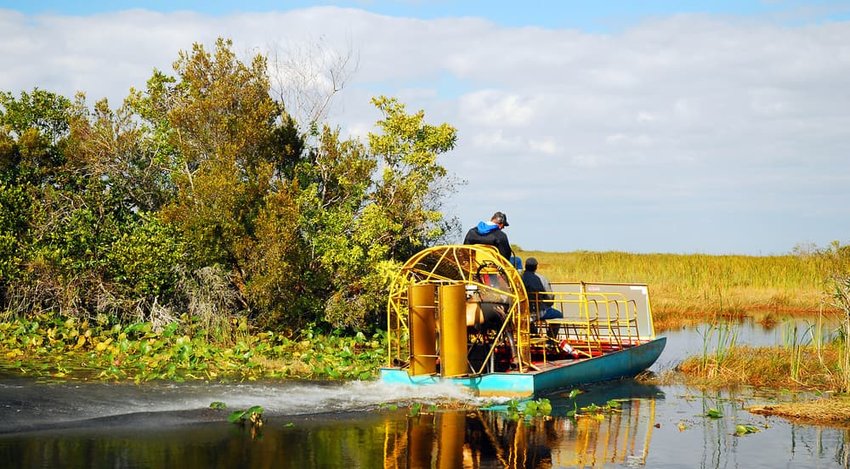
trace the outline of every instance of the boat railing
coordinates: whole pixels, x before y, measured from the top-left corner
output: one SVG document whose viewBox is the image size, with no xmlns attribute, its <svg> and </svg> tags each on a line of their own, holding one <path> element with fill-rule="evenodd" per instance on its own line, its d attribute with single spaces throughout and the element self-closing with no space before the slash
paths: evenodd
<svg viewBox="0 0 850 469">
<path fill-rule="evenodd" d="M 641 333 L 639 308 L 637 300 L 616 291 L 607 292 L 603 291 L 588 292 L 580 291 L 557 291 L 542 293 L 533 292 L 529 296 L 532 311 L 544 311 L 548 308 L 553 308 L 561 312 L 562 318 L 543 320 L 536 320 L 538 335 L 542 331 L 548 334 L 555 330 L 554 339 L 559 340 L 566 340 L 574 349 L 587 356 L 592 356 L 613 349 L 620 349 L 639 344 L 643 338 Z"/>
<path fill-rule="evenodd" d="M 549 334 L 550 330 L 554 331 L 553 338 L 557 341 L 566 340 L 578 351 L 584 355 L 591 356 L 599 353 L 601 343 L 599 335 L 598 312 L 598 306 L 595 301 L 589 302 L 581 293 L 569 292 L 556 292 L 544 293 L 532 292 L 529 297 L 529 301 L 532 306 L 532 311 L 544 311 L 549 308 L 553 308 L 561 312 L 563 317 L 558 319 L 538 320 L 536 329 L 539 335 Z"/>
<path fill-rule="evenodd" d="M 636 301 L 624 297 L 617 293 L 612 294 L 588 294 L 588 298 L 604 305 L 604 319 L 600 316 L 600 321 L 603 325 L 602 330 L 602 334 L 606 335 L 610 343 L 614 342 L 620 347 L 637 344 L 641 340 L 638 315 L 638 310 Z M 598 295 L 598 299 L 592 298 Z"/>
</svg>

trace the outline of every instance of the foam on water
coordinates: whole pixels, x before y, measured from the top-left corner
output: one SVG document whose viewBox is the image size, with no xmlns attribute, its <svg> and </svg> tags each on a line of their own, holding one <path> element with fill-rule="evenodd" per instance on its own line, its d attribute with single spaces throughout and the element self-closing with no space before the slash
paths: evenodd
<svg viewBox="0 0 850 469">
<path fill-rule="evenodd" d="M 480 404 L 486 401 L 471 394 L 468 389 L 450 384 L 427 386 L 392 386 L 376 381 L 354 381 L 340 384 L 292 382 L 272 383 L 185 385 L 175 385 L 169 389 L 160 389 L 155 396 L 148 394 L 133 404 L 132 408 L 146 407 L 148 411 L 161 410 L 176 410 L 206 407 L 213 401 L 224 402 L 230 408 L 241 408 L 257 405 L 263 406 L 267 413 L 273 415 L 299 415 L 319 413 L 367 410 L 385 404 L 403 404 L 413 402 L 428 404 L 450 401 L 474 404 Z"/>
<path fill-rule="evenodd" d="M 0 381 L 0 427 L 14 428 L 23 424 L 48 424 L 145 413 L 188 411 L 208 408 L 212 402 L 224 402 L 229 410 L 261 405 L 269 416 L 301 415 L 372 410 L 386 404 L 404 405 L 416 402 L 428 405 L 449 401 L 474 405 L 481 405 L 494 400 L 476 397 L 466 388 L 449 384 L 422 386 L 406 386 L 390 385 L 377 381 L 356 381 L 341 383 L 306 382 L 290 381 L 222 384 L 218 383 L 148 383 L 139 385 L 122 383 L 38 382 Z"/>
</svg>

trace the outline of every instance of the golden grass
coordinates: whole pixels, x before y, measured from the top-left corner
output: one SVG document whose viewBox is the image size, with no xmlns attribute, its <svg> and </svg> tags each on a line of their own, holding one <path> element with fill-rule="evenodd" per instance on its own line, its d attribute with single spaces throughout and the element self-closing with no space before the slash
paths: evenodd
<svg viewBox="0 0 850 469">
<path fill-rule="evenodd" d="M 552 281 L 577 281 L 643 283 L 649 285 L 656 325 L 660 330 L 693 320 L 694 324 L 719 315 L 726 318 L 759 312 L 763 314 L 813 314 L 824 307 L 828 280 L 835 267 L 827 258 L 812 255 L 806 256 L 795 255 L 761 256 L 686 254 L 638 254 L 619 252 L 579 252 L 559 253 L 536 251 L 519 251 L 519 255 L 524 259 L 534 257 L 538 259 L 540 272 Z"/>
<path fill-rule="evenodd" d="M 723 358 L 723 362 L 719 363 L 711 357 L 696 356 L 687 358 L 679 366 L 677 370 L 684 374 L 686 383 L 691 385 L 715 387 L 745 385 L 777 389 L 808 390 L 816 390 L 827 391 L 841 389 L 843 376 L 839 369 L 840 345 L 834 344 L 827 344 L 818 349 L 811 345 L 800 348 L 796 357 L 794 351 L 780 346 L 772 347 L 760 347 L 734 346 Z M 800 367 L 792 371 L 792 366 Z"/>
<path fill-rule="evenodd" d="M 850 396 L 831 396 L 826 398 L 799 402 L 753 406 L 746 409 L 750 412 L 762 415 L 774 415 L 802 422 L 820 424 L 837 424 L 850 425 Z"/>
</svg>

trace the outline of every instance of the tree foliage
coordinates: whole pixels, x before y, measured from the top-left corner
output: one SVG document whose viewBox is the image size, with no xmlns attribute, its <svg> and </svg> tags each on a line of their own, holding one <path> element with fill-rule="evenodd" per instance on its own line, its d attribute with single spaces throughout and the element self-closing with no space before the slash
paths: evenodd
<svg viewBox="0 0 850 469">
<path fill-rule="evenodd" d="M 187 312 L 211 324 L 240 324 L 239 316 L 266 327 L 290 329 L 320 321 L 336 327 L 362 327 L 376 324 L 384 304 L 387 284 L 395 268 L 415 251 L 440 239 L 449 225 L 440 212 L 442 198 L 452 187 L 438 157 L 454 147 L 457 132 L 448 124 L 428 125 L 422 110 L 408 115 L 404 105 L 393 98 L 379 97 L 372 100 L 382 117 L 367 142 L 343 138 L 339 129 L 309 121 L 303 130 L 280 101 L 271 96 L 266 57 L 258 55 L 245 62 L 235 55 L 231 42 L 220 38 L 212 51 L 199 44 L 179 54 L 171 75 L 155 69 L 143 90 L 131 90 L 123 105 L 113 109 L 105 99 L 89 107 L 83 94 L 70 99 L 39 89 L 19 94 L 0 93 L 0 299 L 4 308 L 20 315 L 46 311 L 78 316 L 109 315 L 121 320 L 170 321 Z"/>
</svg>

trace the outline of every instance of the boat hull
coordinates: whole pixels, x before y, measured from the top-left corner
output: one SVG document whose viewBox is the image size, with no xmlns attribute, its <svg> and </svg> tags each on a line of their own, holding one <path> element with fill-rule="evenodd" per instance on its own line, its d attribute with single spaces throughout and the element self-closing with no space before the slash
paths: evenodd
<svg viewBox="0 0 850 469">
<path fill-rule="evenodd" d="M 597 382 L 633 376 L 648 368 L 659 358 L 666 344 L 666 337 L 660 337 L 646 343 L 592 358 L 557 362 L 543 365 L 539 371 L 490 373 L 474 376 L 452 377 L 442 377 L 435 375 L 410 376 L 406 369 L 394 368 L 381 368 L 380 379 L 384 384 L 418 386 L 450 383 L 466 387 L 482 396 L 529 397 L 560 389 Z"/>
</svg>

